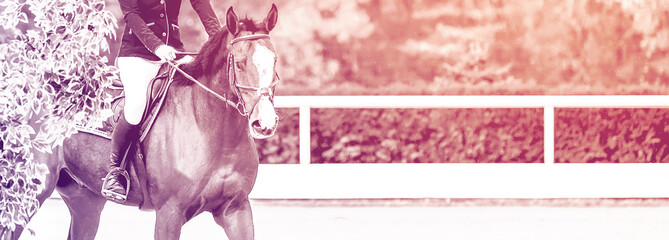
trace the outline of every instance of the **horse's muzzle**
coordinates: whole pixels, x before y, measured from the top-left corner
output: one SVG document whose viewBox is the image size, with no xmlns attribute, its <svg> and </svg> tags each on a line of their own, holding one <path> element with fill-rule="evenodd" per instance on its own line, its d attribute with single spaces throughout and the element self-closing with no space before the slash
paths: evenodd
<svg viewBox="0 0 669 240">
<path fill-rule="evenodd" d="M 272 102 L 266 97 L 261 97 L 257 104 L 254 107 L 249 118 L 249 130 L 252 137 L 258 139 L 262 139 L 267 138 L 273 136 L 276 131 L 278 124 L 278 115 L 277 115 Z"/>
</svg>

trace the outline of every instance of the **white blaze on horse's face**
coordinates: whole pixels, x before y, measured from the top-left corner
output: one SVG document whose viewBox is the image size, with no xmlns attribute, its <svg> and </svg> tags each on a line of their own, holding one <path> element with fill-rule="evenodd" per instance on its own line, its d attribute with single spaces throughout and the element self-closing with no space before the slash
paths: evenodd
<svg viewBox="0 0 669 240">
<path fill-rule="evenodd" d="M 272 51 L 266 47 L 259 44 L 256 44 L 252 57 L 252 61 L 258 71 L 260 88 L 265 88 L 270 87 L 274 78 L 274 68 L 276 58 L 276 54 Z"/>
<path fill-rule="evenodd" d="M 255 138 L 266 138 L 272 136 L 277 128 L 278 120 L 278 116 L 271 101 L 269 96 L 261 95 L 261 93 L 257 93 L 260 97 L 253 108 L 249 121 L 249 125 L 251 136 Z M 252 75 L 257 75 L 258 87 L 262 89 L 266 89 L 270 88 L 274 81 L 275 71 L 276 55 L 272 50 L 261 44 L 257 43 L 252 46 L 253 51 L 251 62 L 255 68 L 256 74 L 250 74 Z"/>
</svg>

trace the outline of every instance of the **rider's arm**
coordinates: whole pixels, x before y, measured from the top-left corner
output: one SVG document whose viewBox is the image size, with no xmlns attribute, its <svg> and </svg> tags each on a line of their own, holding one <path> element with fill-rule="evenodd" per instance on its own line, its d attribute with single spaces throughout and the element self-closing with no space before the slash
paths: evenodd
<svg viewBox="0 0 669 240">
<path fill-rule="evenodd" d="M 140 15 L 140 10 L 138 5 L 137 0 L 119 0 L 120 7 L 122 11 L 126 24 L 144 45 L 146 48 L 155 53 L 155 51 L 159 46 L 164 44 L 154 33 L 147 25 Z"/>
<path fill-rule="evenodd" d="M 214 35 L 221 27 L 219 22 L 211 5 L 209 0 L 191 0 L 191 4 L 193 8 L 197 13 L 204 26 L 205 30 L 209 36 Z"/>
</svg>

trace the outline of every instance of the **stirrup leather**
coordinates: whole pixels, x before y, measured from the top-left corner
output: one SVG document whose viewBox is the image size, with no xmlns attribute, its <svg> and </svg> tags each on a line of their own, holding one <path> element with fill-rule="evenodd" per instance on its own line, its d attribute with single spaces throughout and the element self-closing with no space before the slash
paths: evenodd
<svg viewBox="0 0 669 240">
<path fill-rule="evenodd" d="M 119 167 L 113 167 L 105 177 L 103 183 L 101 193 L 106 199 L 119 203 L 124 203 L 127 199 L 129 193 L 130 187 L 130 179 L 127 171 Z M 125 191 L 124 195 L 111 191 L 108 187 L 108 182 L 114 175 L 119 175 L 124 177 L 126 181 Z"/>
</svg>

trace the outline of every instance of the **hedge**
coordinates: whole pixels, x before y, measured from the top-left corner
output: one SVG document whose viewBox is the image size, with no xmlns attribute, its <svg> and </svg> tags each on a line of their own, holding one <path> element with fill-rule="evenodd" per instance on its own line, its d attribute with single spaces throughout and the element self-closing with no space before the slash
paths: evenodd
<svg viewBox="0 0 669 240">
<path fill-rule="evenodd" d="M 316 116 L 312 121 L 312 162 L 319 163 L 503 163 L 521 162 L 526 163 L 543 161 L 543 130 L 542 109 L 316 109 L 311 116 Z"/>
<path fill-rule="evenodd" d="M 470 162 L 503 163 L 543 163 L 543 129 L 541 109 L 313 109 L 311 115 L 311 143 L 312 163 L 466 163 Z M 620 108 L 583 109 L 557 108 L 555 114 L 555 163 L 610 163 L 669 162 L 669 109 L 657 108 L 634 109 Z M 280 109 L 282 119 L 277 135 L 266 140 L 258 140 L 258 150 L 261 156 L 261 163 L 297 163 L 299 151 L 298 121 L 299 115 L 297 109 Z"/>
<path fill-rule="evenodd" d="M 669 142 L 669 109 L 652 108 L 640 109 L 632 109 L 624 108 L 612 109 L 603 108 L 599 109 L 556 109 L 555 130 L 555 161 L 561 163 L 592 163 L 603 162 L 610 163 L 669 162 L 669 156 L 667 147 Z"/>
<path fill-rule="evenodd" d="M 311 143 L 312 163 L 473 163 L 477 162 L 492 163 L 534 163 L 543 161 L 543 130 L 541 109 L 311 109 Z M 266 140 L 257 141 L 262 163 L 297 163 L 299 149 L 298 124 L 299 115 L 296 110 L 284 110 L 280 128 L 275 136 Z"/>
<path fill-rule="evenodd" d="M 278 108 L 277 112 L 280 118 L 279 122 L 279 126 L 274 136 L 261 140 L 256 140 L 256 144 L 260 159 L 260 163 L 270 164 L 281 163 L 288 163 L 293 164 L 299 162 L 299 118 L 298 109 L 290 108 Z"/>
</svg>

